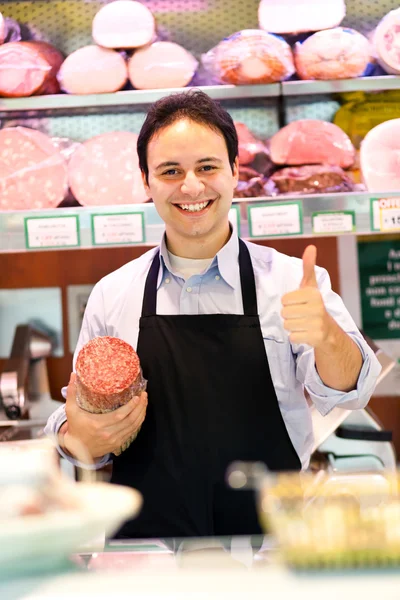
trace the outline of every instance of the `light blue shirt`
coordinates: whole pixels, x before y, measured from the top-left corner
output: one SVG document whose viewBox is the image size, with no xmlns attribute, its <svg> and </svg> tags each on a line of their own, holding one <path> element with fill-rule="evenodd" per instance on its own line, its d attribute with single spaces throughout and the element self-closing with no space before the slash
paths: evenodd
<svg viewBox="0 0 400 600">
<path fill-rule="evenodd" d="M 313 441 L 313 433 L 310 409 L 305 396 L 305 390 L 320 413 L 326 416 L 336 405 L 348 409 L 364 408 L 371 396 L 381 369 L 380 364 L 360 333 L 339 296 L 332 291 L 329 276 L 325 269 L 316 267 L 318 285 L 327 310 L 342 328 L 358 345 L 364 358 L 356 389 L 347 393 L 329 388 L 321 380 L 316 370 L 314 352 L 310 346 L 291 344 L 280 315 L 282 295 L 299 288 L 302 277 L 303 261 L 278 252 L 270 248 L 246 242 L 250 252 L 255 276 L 260 323 L 271 374 L 279 405 L 289 435 L 304 468 L 308 467 Z M 205 271 L 186 280 L 173 270 L 164 238 L 161 244 L 161 262 L 158 276 L 157 313 L 174 315 L 228 314 L 243 314 L 243 309 L 238 258 L 239 247 L 237 234 L 233 232 L 230 240 L 217 254 Z M 84 344 L 94 337 L 107 335 L 122 338 L 136 349 L 137 345 L 145 281 L 156 249 L 151 250 L 103 278 L 94 288 L 88 302 L 74 358 L 74 367 L 77 355 Z M 61 406 L 49 419 L 45 431 L 49 435 L 55 434 L 66 420 L 65 407 Z M 111 459 L 107 454 L 94 468 L 101 467 Z M 79 464 L 60 449 L 60 453 L 75 464 Z M 242 394 L 246 395 L 246 383 L 244 379 Z"/>
</svg>

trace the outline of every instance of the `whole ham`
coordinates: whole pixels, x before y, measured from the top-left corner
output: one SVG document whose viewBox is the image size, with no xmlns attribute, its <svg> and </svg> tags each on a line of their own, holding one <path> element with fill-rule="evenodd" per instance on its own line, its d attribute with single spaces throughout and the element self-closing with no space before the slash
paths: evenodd
<svg viewBox="0 0 400 600">
<path fill-rule="evenodd" d="M 46 42 L 32 41 L 20 41 L 7 43 L 0 46 L 0 96 L 7 97 L 25 97 L 34 95 L 53 94 L 58 93 L 60 89 L 56 75 L 64 59 L 63 55 L 55 48 Z"/>
<path fill-rule="evenodd" d="M 259 26 L 269 32 L 278 34 L 307 32 L 310 31 L 317 31 L 334 27 L 340 24 L 345 16 L 346 12 L 345 0 L 261 0 L 259 6 L 258 12 Z"/>
<path fill-rule="evenodd" d="M 108 413 L 127 403 L 146 389 L 146 382 L 143 378 L 139 358 L 134 349 L 126 342 L 118 338 L 107 336 L 102 336 L 93 339 L 83 346 L 78 355 L 76 363 L 76 399 L 79 406 L 90 413 Z M 117 455 L 124 451 L 136 437 L 136 433 L 119 449 L 113 453 Z"/>
<path fill-rule="evenodd" d="M 135 51 L 129 62 L 128 68 L 130 81 L 135 89 L 155 89 L 177 87 L 184 87 L 188 85 L 192 79 L 198 66 L 198 61 L 185 49 L 176 43 L 164 41 L 160 41 Z"/>
<path fill-rule="evenodd" d="M 111 93 L 121 90 L 124 86 L 128 77 L 127 66 L 123 57 L 116 51 L 94 45 L 90 45 L 77 50 L 67 57 L 61 66 L 58 76 L 59 83 L 63 91 L 72 94 L 88 94 Z"/>
<path fill-rule="evenodd" d="M 265 84 L 279 82 L 289 78 L 295 71 L 292 51 L 289 45 L 283 39 L 262 30 L 242 30 L 226 38 L 202 57 L 203 64 L 220 82 L 234 85 L 257 84 Z"/>
<path fill-rule="evenodd" d="M 399 8 L 388 13 L 377 26 L 373 37 L 373 41 L 378 61 L 388 74 L 400 74 L 400 8 Z"/>
<path fill-rule="evenodd" d="M 354 185 L 350 177 L 340 167 L 328 165 L 306 165 L 297 167 L 286 167 L 275 172 L 270 178 L 268 184 L 270 190 L 272 183 L 277 194 L 302 194 L 348 192 L 354 190 Z"/>
<path fill-rule="evenodd" d="M 337 126 L 329 122 L 309 119 L 305 119 L 292 122 L 283 128 L 271 138 L 270 143 L 271 158 L 274 163 L 284 165 L 328 164 L 347 168 L 353 165 L 355 158 L 355 149 L 349 137 Z"/>
<path fill-rule="evenodd" d="M 373 192 L 386 192 L 399 191 L 400 187 L 400 118 L 387 121 L 380 124 L 368 132 L 361 144 L 360 155 L 361 170 L 364 182 L 368 191 Z"/>
<path fill-rule="evenodd" d="M 318 32 L 308 38 L 302 43 L 298 42 L 295 47 L 295 64 L 297 73 L 301 79 L 320 80 L 333 80 L 359 77 L 365 74 L 371 60 L 371 47 L 368 39 L 353 29 L 337 28 Z"/>
<path fill-rule="evenodd" d="M 23 127 L 11 127 L 0 130 L 0 210 L 24 210 L 44 208 L 54 208 L 62 201 L 67 192 L 68 187 L 66 162 L 62 155 L 52 142 L 51 138 L 41 132 Z"/>
<path fill-rule="evenodd" d="M 146 45 L 155 39 L 155 21 L 153 15 L 149 9 L 143 4 L 134 0 L 117 0 L 102 7 L 97 13 L 94 18 L 92 26 L 92 36 L 95 42 L 101 46 L 108 48 L 121 49 L 137 48 Z"/>
<path fill-rule="evenodd" d="M 69 182 L 71 190 L 75 198 L 83 205 L 89 206 L 140 203 L 146 202 L 148 198 L 144 188 L 138 163 L 137 146 L 138 135 L 128 132 L 109 132 L 95 137 L 83 143 L 72 156 L 68 164 Z"/>
</svg>

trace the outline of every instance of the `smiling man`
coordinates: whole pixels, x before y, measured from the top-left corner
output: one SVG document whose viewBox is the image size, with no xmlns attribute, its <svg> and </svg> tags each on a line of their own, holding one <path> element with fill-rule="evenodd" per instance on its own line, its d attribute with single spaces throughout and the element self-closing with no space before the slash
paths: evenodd
<svg viewBox="0 0 400 600">
<path fill-rule="evenodd" d="M 76 352 L 90 339 L 104 335 L 118 336 L 137 348 L 149 392 L 109 414 L 89 414 L 77 406 L 75 399 L 75 377 L 72 373 L 65 405 L 50 417 L 46 432 L 62 434 L 62 454 L 74 462 L 74 437 L 84 443 L 99 467 L 113 460 L 112 482 L 137 488 L 144 496 L 144 506 L 140 517 L 123 525 L 118 537 L 160 537 L 211 536 L 260 533 L 253 494 L 229 490 L 225 483 L 226 468 L 233 460 L 264 461 L 271 470 L 299 470 L 308 466 L 313 439 L 312 424 L 304 390 L 324 416 L 337 405 L 350 409 L 365 407 L 372 393 L 381 367 L 330 284 L 328 272 L 315 266 L 316 247 L 306 247 L 302 261 L 239 239 L 230 227 L 228 215 L 238 177 L 238 140 L 233 122 L 227 111 L 199 90 L 162 98 L 151 107 L 139 136 L 138 153 L 145 186 L 166 226 L 161 245 L 105 277 L 95 286 L 88 303 Z M 111 454 L 140 428 L 136 441 L 119 457 Z"/>
</svg>

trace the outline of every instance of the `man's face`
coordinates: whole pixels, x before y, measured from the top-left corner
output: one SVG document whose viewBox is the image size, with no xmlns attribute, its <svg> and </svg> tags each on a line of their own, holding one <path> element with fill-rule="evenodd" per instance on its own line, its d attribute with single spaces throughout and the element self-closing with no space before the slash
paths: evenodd
<svg viewBox="0 0 400 600">
<path fill-rule="evenodd" d="M 238 180 L 238 160 L 233 173 L 229 161 L 227 148 L 223 135 L 206 126 L 184 119 L 162 129 L 149 142 L 147 152 L 149 175 L 149 184 L 144 181 L 147 192 L 154 202 L 157 210 L 166 225 L 167 236 L 182 241 L 196 238 L 206 243 L 215 238 L 228 228 L 228 213 L 230 209 L 234 191 Z"/>
</svg>

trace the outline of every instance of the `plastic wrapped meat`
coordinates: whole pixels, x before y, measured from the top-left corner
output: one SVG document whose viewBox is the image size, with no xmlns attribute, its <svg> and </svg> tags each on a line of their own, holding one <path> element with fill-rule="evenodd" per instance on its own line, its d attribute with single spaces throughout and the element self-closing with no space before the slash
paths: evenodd
<svg viewBox="0 0 400 600">
<path fill-rule="evenodd" d="M 203 64 L 213 75 L 223 83 L 236 85 L 255 84 L 265 84 L 283 81 L 292 76 L 295 70 L 292 51 L 289 45 L 280 37 L 270 34 L 265 31 L 256 29 L 240 31 L 226 38 L 202 57 Z"/>
<path fill-rule="evenodd" d="M 388 13 L 381 21 L 376 28 L 373 41 L 378 61 L 386 72 L 395 75 L 400 73 L 400 8 L 399 8 Z"/>
<path fill-rule="evenodd" d="M 112 93 L 121 90 L 124 86 L 128 77 L 127 66 L 125 60 L 122 55 L 113 50 L 104 48 L 94 45 L 90 45 L 77 50 L 67 57 L 61 66 L 58 76 L 58 80 L 63 91 L 72 94 L 87 94 Z"/>
<path fill-rule="evenodd" d="M 38 131 L 22 127 L 0 129 L 0 210 L 25 210 L 43 208 L 55 208 L 63 199 L 67 192 L 68 186 L 66 161 L 48 136 Z"/>
<path fill-rule="evenodd" d="M 128 67 L 130 80 L 134 88 L 139 89 L 156 89 L 165 88 L 184 87 L 188 85 L 192 79 L 198 67 L 198 61 L 184 48 L 176 43 L 164 41 L 160 41 L 145 47 L 137 50 L 130 59 Z"/>
<path fill-rule="evenodd" d="M 360 154 L 361 169 L 364 182 L 368 191 L 373 192 L 397 192 L 400 188 L 400 118 L 382 123 L 367 133 L 361 145 Z"/>
<path fill-rule="evenodd" d="M 259 5 L 258 14 L 259 24 L 261 28 L 271 33 L 284 34 L 298 33 L 312 31 L 317 31 L 332 28 L 338 26 L 342 21 L 345 16 L 346 12 L 345 0 L 261 0 Z"/>
<path fill-rule="evenodd" d="M 64 59 L 63 55 L 54 47 L 44 42 L 34 41 L 9 42 L 0 46 L 0 96 L 9 97 L 25 97 L 34 95 L 53 94 L 58 93 L 60 89 L 56 75 Z"/>
<path fill-rule="evenodd" d="M 265 196 L 264 186 L 266 179 L 257 171 L 247 166 L 240 166 L 239 171 L 239 179 L 238 184 L 234 192 L 234 197 L 237 198 L 260 197 Z"/>
<path fill-rule="evenodd" d="M 353 165 L 355 158 L 355 149 L 349 137 L 337 126 L 329 122 L 309 119 L 305 119 L 292 122 L 283 128 L 270 139 L 270 151 L 272 161 L 279 165 L 286 165 L 329 164 L 347 168 Z"/>
<path fill-rule="evenodd" d="M 251 165 L 258 175 L 263 175 L 268 177 L 276 168 L 270 157 L 269 150 L 263 142 L 253 135 L 246 125 L 240 122 L 235 122 L 235 126 L 238 137 L 239 159 L 240 166 L 247 165 Z"/>
<path fill-rule="evenodd" d="M 334 29 L 319 32 L 306 39 L 303 43 L 298 42 L 295 47 L 295 64 L 297 73 L 301 79 L 318 80 L 333 80 L 359 77 L 366 74 L 371 61 L 371 47 L 368 39 L 355 30 L 338 27 Z"/>
<path fill-rule="evenodd" d="M 132 0 L 116 0 L 105 5 L 98 11 L 94 18 L 92 26 L 92 36 L 95 42 L 99 45 L 107 48 L 120 49 L 126 49 L 142 47 L 155 40 L 155 21 L 152 13 L 143 3 Z"/>
<path fill-rule="evenodd" d="M 109 132 L 95 137 L 83 143 L 74 153 L 69 161 L 68 170 L 70 188 L 74 196 L 80 204 L 89 206 L 140 203 L 146 202 L 148 198 L 143 185 L 137 154 L 137 135 L 129 132 Z"/>
<path fill-rule="evenodd" d="M 272 184 L 275 189 L 277 194 L 305 194 L 343 192 L 349 192 L 354 190 L 354 185 L 351 179 L 340 167 L 328 165 L 306 165 L 298 167 L 289 167 L 279 170 L 272 175 L 268 183 L 269 190 L 273 193 Z"/>
</svg>

